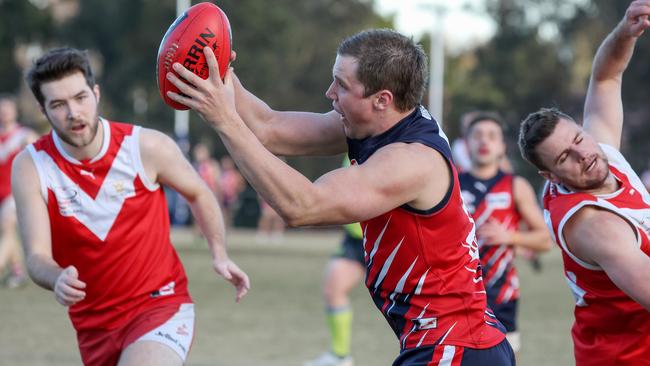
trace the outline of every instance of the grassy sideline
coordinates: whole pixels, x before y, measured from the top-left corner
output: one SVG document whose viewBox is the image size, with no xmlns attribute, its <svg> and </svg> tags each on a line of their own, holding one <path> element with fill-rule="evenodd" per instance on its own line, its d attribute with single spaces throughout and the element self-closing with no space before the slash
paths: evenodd
<svg viewBox="0 0 650 366">
<path fill-rule="evenodd" d="M 290 231 L 281 244 L 256 244 L 253 232 L 233 231 L 229 236 L 230 255 L 252 278 L 252 290 L 240 304 L 234 303 L 234 292 L 229 284 L 216 276 L 210 266 L 210 257 L 205 245 L 186 231 L 175 232 L 173 237 L 188 274 L 197 316 L 195 339 L 187 365 L 250 366 L 295 366 L 327 349 L 327 337 L 320 291 L 323 268 L 341 237 L 338 231 Z M 64 308 L 58 305 L 51 294 L 30 283 L 27 287 L 16 290 L 0 289 L 0 364 L 20 366 L 55 365 L 80 365 L 75 336 Z M 561 256 L 555 247 L 543 260 L 544 269 L 541 274 L 534 273 L 525 261 L 518 261 L 522 285 L 522 296 L 519 319 L 523 343 L 519 366 L 557 366 L 573 364 L 570 330 L 573 308 L 570 294 L 561 272 Z M 371 366 L 390 365 L 398 352 L 397 341 L 370 299 L 365 288 L 359 286 L 352 294 L 354 314 L 353 353 L 357 366 Z"/>
</svg>

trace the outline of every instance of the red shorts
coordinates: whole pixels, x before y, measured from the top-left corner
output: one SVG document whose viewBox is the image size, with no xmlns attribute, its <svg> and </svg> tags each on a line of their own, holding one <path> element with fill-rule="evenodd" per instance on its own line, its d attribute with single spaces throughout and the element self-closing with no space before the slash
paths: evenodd
<svg viewBox="0 0 650 366">
<path fill-rule="evenodd" d="M 122 327 L 110 330 L 82 330 L 77 332 L 77 338 L 82 360 L 85 366 L 93 365 L 104 366 L 113 365 L 117 365 L 122 351 L 132 343 L 145 334 L 161 325 L 175 315 L 179 310 L 180 304 L 169 304 L 149 309 L 138 315 Z"/>
</svg>

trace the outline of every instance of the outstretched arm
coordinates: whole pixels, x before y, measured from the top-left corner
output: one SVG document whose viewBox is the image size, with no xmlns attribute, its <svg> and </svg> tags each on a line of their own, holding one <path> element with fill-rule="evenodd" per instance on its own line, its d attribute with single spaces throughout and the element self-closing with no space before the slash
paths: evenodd
<svg viewBox="0 0 650 366">
<path fill-rule="evenodd" d="M 267 149 L 276 155 L 286 156 L 307 155 L 334 155 L 347 151 L 346 140 L 340 115 L 334 111 L 323 113 L 280 111 L 273 110 L 266 103 L 244 88 L 239 80 L 233 72 L 233 83 L 235 90 L 237 112 L 246 124 Z"/>
<path fill-rule="evenodd" d="M 65 306 L 72 305 L 84 299 L 86 284 L 78 278 L 79 274 L 73 265 L 63 269 L 53 260 L 50 231 L 50 224 L 47 207 L 40 192 L 39 178 L 34 164 L 28 152 L 24 150 L 14 159 L 12 170 L 12 190 L 16 203 L 17 214 L 20 234 L 25 251 L 27 267 L 30 276 L 35 283 L 46 289 L 54 291 L 56 301 Z"/>
<path fill-rule="evenodd" d="M 570 250 L 579 258 L 586 262 L 600 266 L 619 289 L 648 310 L 650 309 L 650 259 L 647 254 L 641 251 L 633 228 L 625 219 L 611 212 L 592 207 L 584 207 L 579 211 L 568 221 L 563 233 Z"/>
<path fill-rule="evenodd" d="M 429 209 L 442 200 L 450 183 L 449 167 L 441 154 L 421 144 L 391 144 L 379 150 L 363 164 L 335 170 L 312 182 L 265 149 L 241 119 L 235 108 L 235 94 L 232 74 L 228 70 L 223 83 L 218 76 L 216 61 L 211 52 L 205 52 L 211 72 L 208 80 L 204 80 L 191 73 L 180 72 L 186 83 L 175 78 L 174 83 L 186 96 L 168 92 L 169 97 L 195 110 L 216 130 L 244 176 L 264 198 L 284 219 L 290 226 L 343 224 L 362 221 L 379 215 L 406 203 L 418 209 Z"/>
<path fill-rule="evenodd" d="M 599 48 L 595 57 L 584 109 L 584 128 L 599 142 L 607 144 L 619 149 L 623 123 L 623 108 L 621 94 L 622 76 L 630 61 L 637 40 L 650 25 L 648 18 L 650 14 L 650 0 L 638 0 L 631 3 L 626 12 L 625 16 L 612 32 L 608 35 Z"/>
<path fill-rule="evenodd" d="M 226 249 L 224 221 L 218 204 L 214 195 L 185 158 L 174 141 L 165 135 L 155 130 L 143 129 L 140 135 L 140 142 L 143 165 L 148 176 L 151 180 L 168 186 L 181 194 L 189 203 L 201 231 L 207 240 L 213 259 L 213 266 L 216 272 L 221 275 L 235 286 L 237 291 L 236 300 L 239 301 L 247 292 L 250 287 L 249 277 L 233 262 L 229 259 Z"/>
</svg>

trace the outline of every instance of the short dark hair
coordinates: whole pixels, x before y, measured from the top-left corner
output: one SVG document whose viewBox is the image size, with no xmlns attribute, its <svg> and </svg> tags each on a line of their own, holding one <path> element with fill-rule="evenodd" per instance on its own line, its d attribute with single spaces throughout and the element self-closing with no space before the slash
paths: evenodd
<svg viewBox="0 0 650 366">
<path fill-rule="evenodd" d="M 536 147 L 549 137 L 554 130 L 560 119 L 564 119 L 575 122 L 573 118 L 557 109 L 558 108 L 542 108 L 539 111 L 529 114 L 521 124 L 519 133 L 518 144 L 522 157 L 529 162 L 534 165 L 540 170 L 549 170 L 541 161 L 536 151 Z"/>
<path fill-rule="evenodd" d="M 469 135 L 473 127 L 480 122 L 485 121 L 491 121 L 498 125 L 502 132 L 505 133 L 506 129 L 505 123 L 499 114 L 495 112 L 485 111 L 481 111 L 474 115 L 468 124 L 465 133 L 467 135 Z"/>
<path fill-rule="evenodd" d="M 44 97 L 41 90 L 41 85 L 46 82 L 58 80 L 77 72 L 82 72 L 88 86 L 92 88 L 95 84 L 95 79 L 88 58 L 88 52 L 68 47 L 52 49 L 46 53 L 35 61 L 26 76 L 26 80 L 33 94 L 41 105 L 42 107 L 44 103 Z"/>
<path fill-rule="evenodd" d="M 417 44 L 410 38 L 388 29 L 374 29 L 360 32 L 344 40 L 338 47 L 337 54 L 343 56 L 352 56 L 358 60 L 357 78 L 365 87 L 364 98 L 386 88 L 393 93 L 396 108 L 400 111 L 406 111 L 415 107 L 420 103 L 425 91 L 425 84 L 427 77 L 427 59 L 421 45 Z"/>
</svg>

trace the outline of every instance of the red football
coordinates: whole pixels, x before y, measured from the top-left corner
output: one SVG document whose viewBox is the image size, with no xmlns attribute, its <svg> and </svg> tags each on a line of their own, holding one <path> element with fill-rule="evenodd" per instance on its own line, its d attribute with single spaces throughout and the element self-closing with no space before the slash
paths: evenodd
<svg viewBox="0 0 650 366">
<path fill-rule="evenodd" d="M 209 46 L 214 50 L 219 66 L 219 72 L 222 79 L 228 67 L 231 51 L 231 31 L 228 19 L 224 12 L 216 5 L 206 2 L 202 2 L 191 7 L 182 15 L 173 22 L 162 39 L 158 53 L 156 70 L 158 79 L 158 88 L 165 103 L 173 108 L 180 110 L 187 110 L 187 107 L 170 99 L 166 96 L 167 91 L 180 92 L 166 77 L 167 72 L 173 71 L 172 64 L 178 62 L 205 80 L 209 74 L 208 66 L 203 51 L 204 47 Z"/>
</svg>

